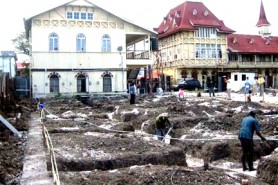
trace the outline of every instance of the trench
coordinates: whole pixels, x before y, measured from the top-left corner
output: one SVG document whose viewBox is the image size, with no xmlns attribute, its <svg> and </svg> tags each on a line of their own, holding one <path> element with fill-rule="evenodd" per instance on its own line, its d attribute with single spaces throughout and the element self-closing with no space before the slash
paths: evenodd
<svg viewBox="0 0 278 185">
<path fill-rule="evenodd" d="M 155 109 L 158 105 L 152 105 L 146 108 L 138 108 L 141 113 L 137 114 L 134 113 L 134 107 L 121 108 L 122 103 L 114 104 L 110 102 L 114 102 L 107 97 L 108 104 L 104 105 L 100 97 L 100 101 L 82 101 L 82 105 L 78 105 L 78 107 L 86 106 L 88 110 L 94 110 L 90 117 L 85 119 L 77 118 L 79 116 L 73 116 L 64 121 L 54 120 L 47 120 L 46 124 L 54 144 L 55 148 L 56 161 L 61 172 L 77 172 L 99 170 L 103 171 L 120 169 L 137 165 L 146 165 L 187 166 L 187 155 L 203 160 L 204 165 L 223 160 L 240 164 L 241 147 L 234 131 L 230 133 L 235 139 L 220 138 L 216 139 L 211 136 L 203 137 L 205 131 L 213 133 L 217 130 L 232 131 L 235 126 L 233 121 L 229 121 L 230 113 L 221 114 L 220 116 L 212 116 L 212 111 L 204 109 L 198 117 L 194 117 L 194 113 L 187 111 L 191 116 L 182 116 L 178 119 L 172 118 L 171 122 L 175 123 L 174 133 L 171 134 L 173 138 L 169 144 L 163 143 L 157 140 L 153 134 L 154 130 L 153 119 L 157 112 Z M 257 160 L 272 153 L 278 146 L 278 141 L 274 140 L 265 143 L 258 140 L 254 140 L 254 160 Z M 170 111 L 172 115 L 184 114 L 181 109 L 188 109 L 181 105 L 176 106 L 169 103 L 168 108 L 161 111 Z M 273 111 L 260 113 L 261 116 L 277 115 L 277 111 Z M 202 133 L 190 133 L 193 128 L 205 129 Z M 127 113 L 120 115 L 115 112 L 124 112 L 128 108 Z M 146 109 L 154 109 L 146 115 Z M 110 119 L 107 113 L 113 114 L 113 119 Z M 223 111 L 223 108 L 218 106 L 217 111 Z M 48 160 L 47 166 L 50 172 L 50 163 Z M 182 139 L 174 139 L 177 138 L 182 138 L 183 133 L 187 136 Z M 63 107 L 62 110 L 66 111 L 68 107 Z M 196 111 L 200 111 L 200 107 L 196 107 Z M 236 119 L 241 116 L 243 115 L 235 115 Z M 119 129 L 119 133 L 114 131 Z M 71 108 L 72 111 L 77 108 Z M 274 129 L 271 126 L 269 130 Z"/>
</svg>

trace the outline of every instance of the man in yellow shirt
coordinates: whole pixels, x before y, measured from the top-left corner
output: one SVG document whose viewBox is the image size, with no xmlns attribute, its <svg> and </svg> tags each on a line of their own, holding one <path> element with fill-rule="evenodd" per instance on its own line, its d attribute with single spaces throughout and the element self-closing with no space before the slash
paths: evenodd
<svg viewBox="0 0 278 185">
<path fill-rule="evenodd" d="M 258 81 L 259 86 L 260 96 L 263 96 L 264 90 L 264 85 L 265 81 L 263 76 L 261 75 L 260 74 Z"/>
<path fill-rule="evenodd" d="M 173 127 L 172 126 L 168 118 L 168 113 L 163 113 L 161 114 L 160 115 L 156 117 L 156 124 L 155 122 L 156 129 L 156 133 L 158 140 L 162 141 L 164 138 L 167 130 L 166 127 L 167 126 Z"/>
</svg>

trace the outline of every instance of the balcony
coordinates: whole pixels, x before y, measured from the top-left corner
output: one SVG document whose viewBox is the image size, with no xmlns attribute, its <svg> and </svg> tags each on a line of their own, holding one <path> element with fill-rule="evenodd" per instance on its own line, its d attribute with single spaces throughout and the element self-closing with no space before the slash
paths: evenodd
<svg viewBox="0 0 278 185">
<path fill-rule="evenodd" d="M 227 67 L 232 68 L 260 68 L 264 67 L 262 68 L 267 68 L 278 67 L 278 61 L 273 62 L 257 61 L 256 62 L 252 61 L 229 61 Z"/>
<path fill-rule="evenodd" d="M 147 33 L 141 34 L 143 33 L 137 34 L 133 34 L 129 33 L 131 34 L 126 34 L 126 63 L 127 67 L 131 68 L 136 67 L 147 67 L 145 66 L 150 65 L 153 63 L 152 58 L 152 52 L 151 54 L 152 49 L 151 47 L 153 42 L 151 38 L 155 35 L 151 34 L 145 34 Z"/>
<path fill-rule="evenodd" d="M 131 51 L 126 51 L 126 61 L 127 65 L 130 65 L 140 67 L 146 67 L 146 65 L 151 65 L 152 63 L 152 58 L 150 52 L 152 51 L 146 50 L 135 50 Z"/>
<path fill-rule="evenodd" d="M 127 66 L 145 67 L 152 64 L 152 60 L 151 55 L 149 50 L 133 50 L 131 51 L 126 51 L 126 62 Z"/>
<path fill-rule="evenodd" d="M 134 51 L 127 51 L 126 55 L 126 59 L 150 59 L 150 54 L 149 54 L 150 52 L 149 51 L 141 50 L 138 50 Z"/>
</svg>

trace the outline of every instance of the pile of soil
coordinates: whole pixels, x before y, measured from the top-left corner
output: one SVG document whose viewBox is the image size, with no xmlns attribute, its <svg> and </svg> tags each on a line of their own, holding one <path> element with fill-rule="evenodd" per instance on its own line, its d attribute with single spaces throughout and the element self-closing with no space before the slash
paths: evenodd
<svg viewBox="0 0 278 185">
<path fill-rule="evenodd" d="M 270 184 L 274 184 L 272 185 L 278 184 L 278 167 L 277 169 L 278 163 L 278 151 L 274 153 L 273 154 L 273 155 L 261 158 L 261 160 L 258 166 L 258 170 L 257 173 L 259 177 Z"/>
<path fill-rule="evenodd" d="M 195 169 L 179 166 L 175 166 L 151 165 L 146 165 L 144 166 L 132 166 L 128 168 L 121 168 L 116 170 L 104 171 L 94 170 L 96 171 L 78 172 L 60 172 L 60 176 L 63 184 L 71 185 L 82 184 L 100 184 L 107 185 L 111 184 L 115 185 L 136 184 L 163 184 L 167 185 L 180 184 L 188 185 L 189 184 L 200 185 L 207 184 L 205 185 L 226 184 L 237 184 L 241 183 L 242 179 L 247 178 L 242 175 L 236 176 L 235 177 L 227 174 L 222 170 L 216 169 L 211 169 L 208 171 L 206 171 L 201 168 L 193 168 Z M 257 179 L 249 178 L 249 183 L 254 184 L 267 185 L 267 184 Z"/>
<path fill-rule="evenodd" d="M 5 125 L 0 122 L 0 180 L 0 184 L 19 184 L 20 179 L 22 172 L 23 164 L 24 150 L 26 143 L 26 134 L 28 130 L 28 122 L 30 118 L 30 114 L 35 107 L 30 107 L 30 103 L 29 99 L 21 98 L 22 99 L 17 99 L 17 103 L 12 106 L 10 106 L 9 110 L 1 110 L 1 114 L 9 123 L 13 125 L 14 128 L 22 134 L 21 138 L 16 137 Z"/>
</svg>

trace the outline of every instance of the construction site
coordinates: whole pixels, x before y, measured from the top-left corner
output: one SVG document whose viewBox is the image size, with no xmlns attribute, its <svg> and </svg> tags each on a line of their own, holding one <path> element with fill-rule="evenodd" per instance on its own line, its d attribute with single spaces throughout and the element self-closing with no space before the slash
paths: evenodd
<svg viewBox="0 0 278 185">
<path fill-rule="evenodd" d="M 278 149 L 277 104 L 254 98 L 254 102 L 246 103 L 242 94 L 237 94 L 233 100 L 226 100 L 226 93 L 216 93 L 216 97 L 210 98 L 207 93 L 199 94 L 195 92 L 186 92 L 185 97 L 180 98 L 174 93 L 136 95 L 136 104 L 130 104 L 127 96 L 93 96 L 86 99 L 80 99 L 80 97 L 58 97 L 42 99 L 39 106 L 36 99 L 24 98 L 17 98 L 8 106 L 2 106 L 1 115 L 4 124 L 0 124 L 0 184 L 61 184 L 65 185 L 106 184 L 201 184 L 240 184 L 273 185 L 278 184 L 277 176 L 278 162 Z M 240 160 L 241 154 L 241 147 L 238 136 L 242 118 L 246 116 L 251 109 L 257 112 L 256 117 L 261 125 L 261 131 L 268 141 L 264 142 L 254 136 L 254 163 L 257 171 L 243 171 Z M 168 113 L 170 121 L 173 126 L 172 130 L 163 141 L 159 141 L 155 134 L 155 117 L 164 112 Z"/>
</svg>

